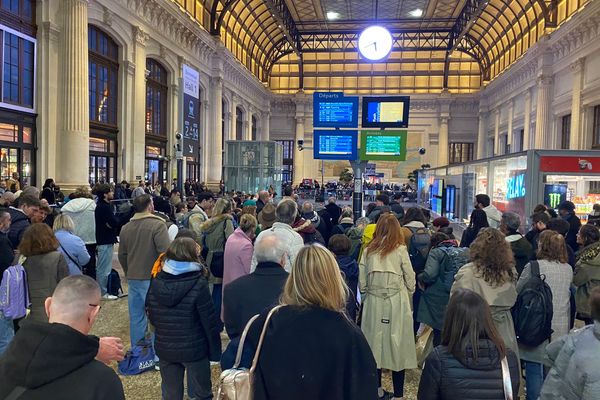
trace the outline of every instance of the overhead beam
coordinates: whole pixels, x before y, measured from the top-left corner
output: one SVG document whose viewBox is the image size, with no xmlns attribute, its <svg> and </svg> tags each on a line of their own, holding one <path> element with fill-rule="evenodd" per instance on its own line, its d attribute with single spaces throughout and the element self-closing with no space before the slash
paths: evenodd
<svg viewBox="0 0 600 400">
<path fill-rule="evenodd" d="M 450 52 L 455 51 L 468 33 L 472 26 L 479 17 L 488 4 L 489 0 L 467 0 L 452 29 L 453 34 L 452 43 L 450 50 Z"/>
</svg>

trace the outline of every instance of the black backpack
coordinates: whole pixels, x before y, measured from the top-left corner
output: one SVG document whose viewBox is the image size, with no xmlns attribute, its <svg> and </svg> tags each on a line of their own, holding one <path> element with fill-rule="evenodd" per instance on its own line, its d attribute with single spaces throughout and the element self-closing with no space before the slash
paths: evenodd
<svg viewBox="0 0 600 400">
<path fill-rule="evenodd" d="M 430 243 L 431 239 L 430 232 L 427 228 L 419 228 L 407 227 L 413 234 L 410 239 L 410 243 L 408 245 L 409 255 L 412 267 L 416 274 L 424 271 L 425 266 L 430 248 Z"/>
<path fill-rule="evenodd" d="M 112 269 L 108 276 L 107 283 L 107 293 L 114 296 L 119 296 L 119 293 L 123 294 L 123 293 L 120 276 L 118 272 L 116 270 Z"/>
<path fill-rule="evenodd" d="M 530 261 L 531 276 L 519 294 L 515 304 L 512 309 L 512 313 L 517 341 L 521 344 L 531 347 L 536 347 L 543 343 L 551 337 L 552 331 L 551 327 L 553 315 L 552 291 L 545 281 L 545 276 L 540 276 L 539 263 L 536 261 Z"/>
</svg>

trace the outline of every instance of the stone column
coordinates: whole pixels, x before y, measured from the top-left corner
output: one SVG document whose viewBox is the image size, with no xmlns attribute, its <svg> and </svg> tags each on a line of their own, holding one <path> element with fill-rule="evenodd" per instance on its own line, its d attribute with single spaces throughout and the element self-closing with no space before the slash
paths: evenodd
<svg viewBox="0 0 600 400">
<path fill-rule="evenodd" d="M 537 99 L 536 122 L 535 138 L 534 149 L 543 149 L 550 141 L 548 137 L 552 132 L 549 128 L 551 119 L 551 111 L 552 91 L 553 77 L 546 75 L 540 75 L 537 80 L 538 95 Z"/>
<path fill-rule="evenodd" d="M 201 155 L 200 163 L 199 182 L 208 182 L 208 163 L 210 151 L 210 136 L 214 134 L 210 131 L 210 118 L 211 120 L 210 107 L 211 105 L 206 99 L 203 104 L 204 110 L 204 117 L 201 123 L 203 127 L 203 131 L 201 149 L 200 153 Z"/>
<path fill-rule="evenodd" d="M 244 140 L 252 140 L 252 128 L 253 130 L 252 117 L 254 112 L 253 108 L 249 107 L 245 117 L 247 117 L 245 121 L 244 120 L 245 125 L 244 130 Z"/>
<path fill-rule="evenodd" d="M 523 144 L 523 149 L 521 150 L 526 150 L 530 149 L 531 139 L 531 133 L 530 135 L 531 127 L 531 119 L 532 105 L 531 92 L 528 88 L 525 93 L 524 121 Z"/>
<path fill-rule="evenodd" d="M 260 140 L 265 141 L 271 140 L 270 139 L 270 119 L 271 113 L 270 111 L 266 111 L 262 113 L 261 118 L 261 130 L 259 133 Z"/>
<path fill-rule="evenodd" d="M 583 73 L 585 62 L 585 58 L 579 58 L 570 66 L 573 73 L 572 103 L 571 112 L 570 150 L 578 150 L 583 149 L 584 139 L 582 133 L 583 133 L 581 121 L 582 114 L 581 103 L 581 93 L 583 85 Z"/>
<path fill-rule="evenodd" d="M 62 51 L 62 64 L 60 71 L 62 86 L 62 128 L 59 135 L 56 158 L 58 162 L 56 180 L 63 190 L 71 191 L 76 187 L 88 183 L 89 147 L 89 88 L 88 73 L 89 69 L 88 60 L 88 0 L 64 0 L 62 3 L 64 19 L 64 26 L 61 33 Z"/>
<path fill-rule="evenodd" d="M 508 116 L 507 137 L 507 142 L 509 149 L 510 152 L 514 152 L 515 147 L 513 145 L 513 130 L 514 108 L 514 104 L 513 100 L 510 100 L 508 104 Z"/>
<path fill-rule="evenodd" d="M 146 131 L 145 126 L 146 96 L 146 79 L 149 72 L 146 69 L 146 43 L 149 36 L 141 27 L 133 26 L 134 50 L 134 59 L 135 67 L 133 98 L 133 129 L 131 133 L 132 137 L 131 142 L 133 146 L 126 150 L 132 162 L 132 171 L 134 176 L 143 176 L 145 171 L 145 137 Z"/>
<path fill-rule="evenodd" d="M 478 119 L 478 128 L 477 151 L 477 159 L 482 159 L 486 157 L 486 146 L 487 142 L 486 125 L 486 113 L 480 109 Z"/>
<path fill-rule="evenodd" d="M 238 135 L 237 128 L 237 110 L 239 98 L 233 93 L 231 97 L 231 102 L 229 120 L 229 140 L 237 140 Z M 243 140 L 243 133 L 241 136 Z M 227 117 L 226 122 L 227 124 Z"/>
<path fill-rule="evenodd" d="M 218 185 L 222 177 L 223 157 L 222 134 L 222 101 L 223 79 L 220 75 L 211 79 L 212 93 L 212 98 L 211 103 L 213 104 L 212 127 L 210 134 L 210 146 L 208 168 L 208 184 L 213 188 Z"/>
<path fill-rule="evenodd" d="M 167 164 L 169 170 L 167 176 L 170 183 L 176 175 L 177 165 L 175 146 L 176 140 L 175 135 L 179 128 L 180 120 L 181 118 L 179 106 L 180 100 L 180 89 L 178 84 L 174 83 L 170 85 L 169 93 L 171 101 L 170 107 L 171 111 L 171 124 L 166 136 L 170 139 L 167 144 L 167 154 L 170 158 L 170 160 Z M 183 177 L 178 177 L 183 183 L 187 179 L 186 164 L 185 158 L 184 157 Z M 176 78 L 173 79 L 173 81 L 179 82 L 179 74 L 176 74 Z M 200 142 L 200 146 L 202 146 L 202 142 Z"/>
<path fill-rule="evenodd" d="M 304 126 L 305 120 L 304 115 L 297 112 L 296 119 L 296 127 L 294 149 L 293 172 L 293 185 L 300 184 L 303 178 L 304 170 L 304 154 L 307 150 L 300 151 L 298 147 L 298 140 L 304 140 Z"/>
<path fill-rule="evenodd" d="M 498 109 L 494 110 L 495 123 L 494 128 L 494 145 L 493 154 L 491 155 L 495 156 L 500 154 L 500 142 L 499 138 L 500 122 L 500 111 L 501 110 Z"/>
<path fill-rule="evenodd" d="M 448 124 L 450 119 L 448 115 L 442 115 L 439 120 L 439 125 L 438 148 L 438 166 L 443 166 L 448 165 L 449 160 L 448 156 L 449 152 L 449 128 Z"/>
</svg>

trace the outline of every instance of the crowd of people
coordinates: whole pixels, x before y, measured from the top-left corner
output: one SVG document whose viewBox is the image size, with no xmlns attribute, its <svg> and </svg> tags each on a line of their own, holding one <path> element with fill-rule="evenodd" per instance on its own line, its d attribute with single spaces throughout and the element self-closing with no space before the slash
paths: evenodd
<svg viewBox="0 0 600 400">
<path fill-rule="evenodd" d="M 332 196 L 320 210 L 311 201 L 300 204 L 292 187 L 283 188 L 283 198 L 276 201 L 274 189 L 252 194 L 238 193 L 215 195 L 204 186 L 186 182 L 183 192 L 140 182 L 133 190 L 127 182 L 82 187 L 62 199 L 50 178 L 41 192 L 33 187 L 7 191 L 0 196 L 0 265 L 4 285 L 14 281 L 8 272 L 18 265 L 25 271 L 30 305 L 27 317 L 13 319 L 0 312 L 0 398 L 51 398 L 58 390 L 70 399 L 124 399 L 121 381 L 104 363 L 123 359 L 123 340 L 89 335 L 102 303 L 119 298 L 108 290 L 115 248 L 128 285 L 130 340 L 132 347 L 150 336 L 161 378 L 163 399 L 183 399 L 185 375 L 189 398 L 212 399 L 211 362 L 219 362 L 223 370 L 252 367 L 253 399 L 404 399 L 405 370 L 415 369 L 424 360 L 417 398 L 422 399 L 517 399 L 525 382 L 525 399 L 600 399 L 600 230 L 592 223 L 581 225 L 570 202 L 561 203 L 558 216 L 546 206 L 536 206 L 526 233 L 520 215 L 497 211 L 486 194 L 476 195 L 470 222 L 459 241 L 448 219 L 441 217 L 432 220 L 427 210 L 406 206 L 401 197 L 379 194 L 361 219 L 354 220 L 352 209 L 340 207 Z M 521 312 L 544 301 L 550 314 Z M 390 371 L 394 391 L 385 391 L 381 375 Z M 572 331 L 577 319 L 587 326 Z M 228 345 L 222 350 L 221 335 L 227 335 Z M 417 341 L 427 341 L 431 345 L 417 349 Z"/>
</svg>

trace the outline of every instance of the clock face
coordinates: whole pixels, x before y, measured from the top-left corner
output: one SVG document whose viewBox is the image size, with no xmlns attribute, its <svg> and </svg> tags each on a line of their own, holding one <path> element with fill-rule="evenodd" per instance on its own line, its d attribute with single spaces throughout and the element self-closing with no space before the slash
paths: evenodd
<svg viewBox="0 0 600 400">
<path fill-rule="evenodd" d="M 374 61 L 380 60 L 388 56 L 392 49 L 393 41 L 392 36 L 388 30 L 380 26 L 372 26 L 367 28 L 359 35 L 358 46 L 360 54 L 365 58 Z"/>
</svg>

